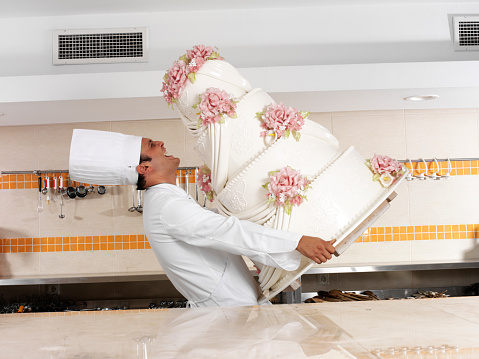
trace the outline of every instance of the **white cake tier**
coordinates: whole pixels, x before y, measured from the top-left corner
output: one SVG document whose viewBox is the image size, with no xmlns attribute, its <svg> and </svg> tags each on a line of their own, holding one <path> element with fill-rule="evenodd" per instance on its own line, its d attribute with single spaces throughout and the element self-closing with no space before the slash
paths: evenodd
<svg viewBox="0 0 479 359">
<path fill-rule="evenodd" d="M 199 101 L 199 95 L 203 93 L 210 87 L 218 88 L 227 92 L 235 99 L 241 99 L 247 92 L 251 90 L 251 86 L 231 64 L 221 60 L 208 60 L 198 71 L 195 75 L 195 83 L 189 81 L 178 100 L 176 105 L 183 122 L 192 135 L 197 136 L 201 134 L 204 129 L 197 129 L 198 114 L 198 110 L 192 107 Z"/>
<path fill-rule="evenodd" d="M 314 161 L 323 163 L 332 157 L 331 148 L 336 152 L 338 145 L 336 138 L 324 127 L 307 119 L 301 132 L 301 138 L 299 142 L 290 137 L 283 145 L 277 146 L 274 138 L 270 136 L 265 138 L 260 136 L 263 130 L 261 127 L 262 121 L 256 117 L 256 113 L 263 111 L 274 101 L 267 93 L 260 89 L 254 89 L 239 100 L 236 111 L 237 117 L 233 118 L 225 117 L 225 124 L 209 124 L 207 128 L 198 139 L 194 147 L 202 160 L 212 171 L 212 181 L 215 192 L 219 194 L 231 179 L 235 179 L 240 172 L 263 155 L 271 145 L 279 147 L 271 155 L 275 157 L 279 155 L 283 158 L 282 167 L 288 164 L 293 167 L 293 163 L 297 163 L 300 158 L 309 165 L 309 161 L 304 161 L 306 154 L 309 159 L 311 153 L 315 154 Z M 224 204 L 227 210 L 235 214 L 239 213 L 232 206 Z M 270 170 L 277 170 L 273 167 L 264 173 L 265 177 Z M 285 138 L 276 142 L 281 143 Z"/>
<path fill-rule="evenodd" d="M 339 239 L 335 246 L 357 227 L 392 193 L 404 176 L 389 188 L 385 188 L 377 181 L 372 181 L 373 174 L 365 164 L 365 161 L 354 148 L 350 147 L 320 173 L 313 181 L 310 188 L 307 192 L 307 200 L 298 207 L 293 207 L 292 212 L 289 216 L 279 209 L 265 225 L 276 228 L 318 237 L 326 240 Z M 271 293 L 279 292 L 308 269 L 315 262 L 303 256 L 298 270 L 289 272 L 267 266 L 262 266 L 259 278 L 260 286 L 267 298 L 271 298 Z"/>
</svg>

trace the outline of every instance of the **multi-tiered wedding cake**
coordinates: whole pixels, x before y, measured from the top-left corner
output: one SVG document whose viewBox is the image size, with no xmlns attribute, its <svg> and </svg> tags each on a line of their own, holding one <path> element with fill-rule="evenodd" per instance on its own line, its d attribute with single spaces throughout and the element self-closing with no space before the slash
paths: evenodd
<svg viewBox="0 0 479 359">
<path fill-rule="evenodd" d="M 184 124 L 192 135 L 198 138 L 194 148 L 204 162 L 197 182 L 209 199 L 213 201 L 221 214 L 251 221 L 267 226 L 319 237 L 328 240 L 336 238 L 336 249 L 346 240 L 353 241 L 363 232 L 357 233 L 358 228 L 364 231 L 364 225 L 390 196 L 394 189 L 404 177 L 405 167 L 385 156 L 375 156 L 366 162 L 352 146 L 342 153 L 338 151 L 338 141 L 326 128 L 308 119 L 308 113 L 278 104 L 266 93 L 259 88 L 253 89 L 234 67 L 223 60 L 214 48 L 198 45 L 177 60 L 165 75 L 162 91 L 168 103 L 175 105 Z M 282 290 L 315 263 L 303 256 L 300 268 L 292 273 L 258 264 L 260 285 L 266 297 L 270 298 Z"/>
</svg>

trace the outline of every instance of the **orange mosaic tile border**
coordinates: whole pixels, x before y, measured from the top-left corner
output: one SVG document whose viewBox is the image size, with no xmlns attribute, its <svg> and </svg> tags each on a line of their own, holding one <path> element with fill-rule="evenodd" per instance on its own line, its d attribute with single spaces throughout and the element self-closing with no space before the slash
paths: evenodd
<svg viewBox="0 0 479 359">
<path fill-rule="evenodd" d="M 0 189 L 38 189 L 38 176 L 34 174 L 7 174 L 3 175 L 0 175 Z M 196 182 L 196 179 L 194 170 L 177 170 L 178 183 L 182 184 L 186 182 L 186 178 L 188 175 L 188 181 L 190 184 Z M 53 178 L 62 175 L 64 187 L 68 187 L 68 173 L 49 173 L 48 175 L 51 189 L 53 186 Z M 78 182 L 72 181 L 71 184 L 74 188 L 80 184 Z M 83 186 L 89 186 L 89 184 L 84 183 Z M 41 178 L 46 178 L 43 174 Z"/>
<path fill-rule="evenodd" d="M 460 239 L 470 239 L 479 238 L 479 224 L 462 224 L 458 225 L 433 225 L 411 226 L 377 227 L 370 227 L 356 242 L 383 242 L 400 241 L 423 240 L 437 240 Z"/>
<path fill-rule="evenodd" d="M 0 239 L 0 253 L 52 252 L 81 251 L 110 250 L 121 250 L 150 249 L 151 247 L 145 235 L 120 235 L 98 236 L 58 237 L 26 238 L 14 238 Z M 459 225 L 433 225 L 411 226 L 377 227 L 371 227 L 356 241 L 360 243 L 373 242 L 381 242 L 427 240 L 470 239 L 479 238 L 479 224 L 461 224 Z"/>
<path fill-rule="evenodd" d="M 59 237 L 25 238 L 14 238 L 0 239 L 0 253 L 16 253 L 39 252 L 56 252 L 79 251 L 114 250 L 150 249 L 151 247 L 145 235 L 120 235 L 98 236 Z"/>
</svg>

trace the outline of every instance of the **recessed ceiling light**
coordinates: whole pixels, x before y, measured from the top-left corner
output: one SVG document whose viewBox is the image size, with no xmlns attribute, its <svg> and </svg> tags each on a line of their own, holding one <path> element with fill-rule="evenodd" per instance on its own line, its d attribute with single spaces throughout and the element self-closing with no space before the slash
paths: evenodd
<svg viewBox="0 0 479 359">
<path fill-rule="evenodd" d="M 0 112 L 0 116 L 4 116 L 5 114 L 6 113 Z"/>
<path fill-rule="evenodd" d="M 433 100 L 439 98 L 439 96 L 437 95 L 418 95 L 414 96 L 411 96 L 403 98 L 403 100 L 408 101 L 422 101 Z"/>
</svg>

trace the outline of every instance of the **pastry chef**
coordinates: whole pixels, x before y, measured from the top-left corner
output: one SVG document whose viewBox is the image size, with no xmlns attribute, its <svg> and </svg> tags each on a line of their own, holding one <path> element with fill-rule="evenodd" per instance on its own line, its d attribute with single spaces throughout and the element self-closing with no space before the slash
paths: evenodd
<svg viewBox="0 0 479 359">
<path fill-rule="evenodd" d="M 318 263 L 326 262 L 334 251 L 333 242 L 291 232 L 277 230 L 233 217 L 225 217 L 203 208 L 182 189 L 176 185 L 176 172 L 181 159 L 168 155 L 163 142 L 140 137 L 105 131 L 74 129 L 72 137 L 69 168 L 70 178 L 75 181 L 100 185 L 137 185 L 138 189 L 145 189 L 143 215 L 144 229 L 150 244 L 165 274 L 192 307 L 209 306 L 238 306 L 257 305 L 264 298 L 258 285 L 241 256 L 245 255 L 253 261 L 290 271 L 298 268 L 302 254 Z"/>
</svg>

